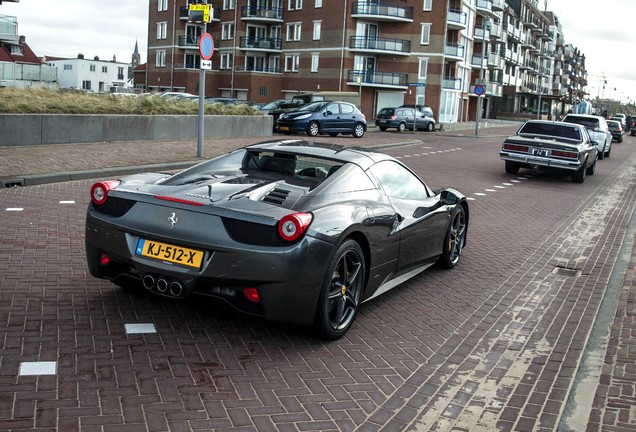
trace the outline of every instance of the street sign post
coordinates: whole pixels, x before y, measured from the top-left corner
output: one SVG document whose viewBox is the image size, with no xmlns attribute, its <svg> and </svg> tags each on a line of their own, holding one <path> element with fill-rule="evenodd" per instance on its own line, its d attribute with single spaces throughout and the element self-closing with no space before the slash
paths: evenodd
<svg viewBox="0 0 636 432">
<path fill-rule="evenodd" d="M 199 99 L 198 122 L 197 145 L 197 157 L 201 158 L 203 154 L 204 118 L 205 104 L 205 71 L 213 69 L 211 59 L 214 52 L 214 41 L 211 35 L 206 32 L 201 35 L 199 42 L 199 51 L 201 56 L 201 60 L 199 74 Z"/>
</svg>

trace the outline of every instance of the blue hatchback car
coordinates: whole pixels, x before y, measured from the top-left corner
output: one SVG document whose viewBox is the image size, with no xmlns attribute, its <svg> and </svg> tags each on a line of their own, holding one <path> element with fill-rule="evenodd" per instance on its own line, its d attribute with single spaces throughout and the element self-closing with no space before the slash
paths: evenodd
<svg viewBox="0 0 636 432">
<path fill-rule="evenodd" d="M 363 136 L 367 129 L 367 122 L 364 114 L 354 105 L 350 103 L 338 101 L 321 101 L 305 105 L 293 111 L 287 112 L 281 115 L 277 121 L 277 130 L 283 134 L 305 133 L 310 136 L 316 136 L 320 134 L 328 134 L 336 137 L 339 133 L 344 134 L 351 134 L 358 139 Z"/>
</svg>

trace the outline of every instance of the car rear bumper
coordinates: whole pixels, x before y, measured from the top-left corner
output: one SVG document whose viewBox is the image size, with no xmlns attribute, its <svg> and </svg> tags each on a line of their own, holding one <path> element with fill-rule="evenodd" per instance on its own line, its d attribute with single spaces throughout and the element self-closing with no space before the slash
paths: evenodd
<svg viewBox="0 0 636 432">
<path fill-rule="evenodd" d="M 573 161 L 568 161 L 532 155 L 520 154 L 512 152 L 502 151 L 500 153 L 500 158 L 504 160 L 520 163 L 520 164 L 532 167 L 536 166 L 539 167 L 546 167 L 576 171 L 580 169 L 582 165 L 581 160 Z"/>
</svg>

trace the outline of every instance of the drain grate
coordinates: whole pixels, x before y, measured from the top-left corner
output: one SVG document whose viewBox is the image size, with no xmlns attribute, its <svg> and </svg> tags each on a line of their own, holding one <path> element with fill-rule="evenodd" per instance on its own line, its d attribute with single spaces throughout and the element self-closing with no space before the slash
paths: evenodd
<svg viewBox="0 0 636 432">
<path fill-rule="evenodd" d="M 564 276 L 571 277 L 576 277 L 581 275 L 581 270 L 577 269 L 562 267 L 556 267 L 553 272 L 553 273 Z"/>
</svg>

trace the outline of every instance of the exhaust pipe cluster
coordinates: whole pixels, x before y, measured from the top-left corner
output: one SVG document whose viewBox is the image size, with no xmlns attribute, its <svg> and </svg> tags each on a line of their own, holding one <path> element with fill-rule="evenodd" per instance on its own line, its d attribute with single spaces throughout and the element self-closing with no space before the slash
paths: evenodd
<svg viewBox="0 0 636 432">
<path fill-rule="evenodd" d="M 181 297 L 184 292 L 184 287 L 183 283 L 177 280 L 172 280 L 166 277 L 147 274 L 142 278 L 143 286 L 150 291 L 155 291 L 161 294 L 174 297 Z"/>
</svg>

